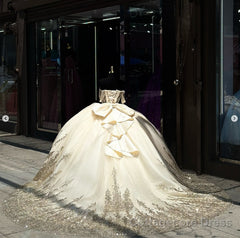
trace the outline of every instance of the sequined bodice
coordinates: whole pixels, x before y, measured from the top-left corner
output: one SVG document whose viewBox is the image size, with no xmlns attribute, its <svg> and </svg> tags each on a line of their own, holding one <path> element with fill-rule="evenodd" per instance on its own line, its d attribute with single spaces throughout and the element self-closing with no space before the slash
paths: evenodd
<svg viewBox="0 0 240 238">
<path fill-rule="evenodd" d="M 100 88 L 99 93 L 99 101 L 103 103 L 125 103 L 126 101 L 124 96 L 125 92 L 124 90 L 101 90 Z"/>
</svg>

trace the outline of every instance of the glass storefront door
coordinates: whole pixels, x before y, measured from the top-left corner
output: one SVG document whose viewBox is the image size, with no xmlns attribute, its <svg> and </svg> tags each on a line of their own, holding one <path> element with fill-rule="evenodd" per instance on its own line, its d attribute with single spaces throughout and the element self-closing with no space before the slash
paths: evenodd
<svg viewBox="0 0 240 238">
<path fill-rule="evenodd" d="M 149 1 L 147 2 L 143 2 L 132 4 L 125 9 L 125 25 L 124 29 L 121 33 L 121 37 L 125 39 L 125 45 L 121 49 L 122 54 L 121 57 L 121 66 L 125 65 L 125 70 L 120 73 L 126 74 L 126 92 L 129 106 L 143 113 L 155 126 L 160 131 L 162 131 L 162 98 L 163 94 L 162 73 L 162 21 L 160 1 Z"/>
<path fill-rule="evenodd" d="M 219 28 L 218 35 L 218 45 L 217 52 L 220 52 L 217 56 L 218 78 L 217 76 L 218 86 L 218 108 L 219 126 L 218 135 L 220 147 L 220 157 L 229 160 L 240 161 L 240 30 L 239 26 L 240 22 L 240 2 L 235 0 L 218 0 L 219 16 L 220 16 L 218 24 Z"/>
<path fill-rule="evenodd" d="M 11 123 L 17 125 L 17 118 L 18 114 L 17 107 L 17 79 L 15 71 L 16 63 L 16 39 L 14 34 L 10 32 L 4 33 L 4 30 L 0 28 L 0 57 L 1 55 L 0 62 L 0 120 L 3 124 L 3 129 L 5 128 L 4 124 Z M 16 132 L 16 125 L 14 128 L 12 132 Z"/>
<path fill-rule="evenodd" d="M 55 20 L 49 20 L 36 23 L 36 55 L 37 65 L 38 109 L 37 114 L 38 130 L 43 130 L 56 131 L 68 120 L 82 109 L 91 103 L 98 100 L 98 91 L 100 87 L 104 87 L 104 80 L 110 77 L 114 77 L 112 82 L 116 82 L 116 88 L 120 85 L 126 92 L 127 105 L 141 112 L 148 117 L 153 124 L 161 131 L 162 122 L 162 89 L 161 76 L 162 54 L 161 43 L 162 39 L 161 20 L 161 10 L 160 1 L 149 1 L 127 6 L 114 6 L 70 15 L 61 17 Z"/>
<path fill-rule="evenodd" d="M 111 70 L 114 72 L 116 87 L 120 85 L 126 90 L 127 105 L 143 113 L 156 126 L 158 130 L 162 130 L 162 96 L 163 94 L 161 77 L 162 65 L 162 34 L 161 7 L 159 1 L 150 1 L 124 6 L 115 6 L 77 14 L 70 15 L 62 18 L 64 25 L 64 33 L 62 35 L 65 39 L 64 45 L 68 40 L 73 45 L 77 53 L 79 73 L 84 69 L 92 70 L 95 74 L 85 73 L 85 77 L 80 75 L 82 88 L 85 88 L 84 92 L 95 91 L 95 100 L 98 100 L 98 89 L 104 85 L 103 81 L 108 77 Z M 83 53 L 80 50 L 83 40 L 86 36 L 86 29 L 88 29 L 88 35 L 94 33 L 94 37 L 87 36 L 88 40 L 84 46 Z M 95 66 L 90 69 L 84 65 L 84 60 Z M 87 91 L 85 85 L 91 85 Z M 83 98 L 88 97 L 84 94 Z M 86 50 L 88 54 L 84 53 Z M 83 94 L 79 93 L 78 96 Z"/>
<path fill-rule="evenodd" d="M 59 24 L 57 20 L 48 20 L 36 24 L 36 51 L 37 73 L 37 126 L 38 130 L 50 130 L 56 131 L 59 129 L 61 121 L 61 73 L 60 50 L 60 45 Z"/>
<path fill-rule="evenodd" d="M 117 74 L 119 71 L 119 22 L 118 17 L 113 19 L 103 20 L 103 15 L 106 14 L 110 15 L 117 14 L 115 10 L 120 8 L 118 6 L 99 10 L 99 12 L 93 11 L 66 16 L 61 18 L 62 25 L 61 26 L 61 54 L 63 78 L 63 122 L 65 122 L 86 106 L 93 102 L 98 100 L 98 94 L 99 82 L 108 76 L 111 68 Z"/>
<path fill-rule="evenodd" d="M 93 102 L 94 94 L 94 30 L 93 26 L 83 25 L 79 24 L 78 21 L 68 17 L 61 19 L 61 55 L 62 89 L 62 124 L 63 124 L 82 109 L 86 106 Z"/>
</svg>

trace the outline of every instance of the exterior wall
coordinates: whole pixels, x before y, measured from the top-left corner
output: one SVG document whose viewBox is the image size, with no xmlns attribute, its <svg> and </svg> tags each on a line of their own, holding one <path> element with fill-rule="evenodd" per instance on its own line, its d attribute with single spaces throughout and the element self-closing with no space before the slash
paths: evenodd
<svg viewBox="0 0 240 238">
<path fill-rule="evenodd" d="M 183 168 L 189 169 L 193 169 L 199 173 L 202 173 L 201 142 L 202 133 L 201 126 L 201 103 L 202 97 L 201 54 L 201 33 L 201 4 L 197 1 L 181 0 L 183 1 L 177 1 L 176 29 L 177 33 L 176 40 L 176 67 L 177 71 L 176 80 L 177 108 L 177 138 L 178 158 Z"/>
</svg>

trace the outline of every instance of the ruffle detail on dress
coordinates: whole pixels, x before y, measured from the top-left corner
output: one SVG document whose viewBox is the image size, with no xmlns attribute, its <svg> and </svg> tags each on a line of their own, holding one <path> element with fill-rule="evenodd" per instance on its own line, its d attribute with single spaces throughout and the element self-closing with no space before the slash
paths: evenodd
<svg viewBox="0 0 240 238">
<path fill-rule="evenodd" d="M 104 104 L 95 104 L 93 108 L 93 113 L 97 116 L 101 117 L 102 121 L 101 126 L 109 132 L 109 136 L 107 139 L 105 149 L 105 155 L 116 158 L 131 157 L 137 157 L 140 151 L 136 147 L 131 139 L 127 133 L 128 130 L 134 122 L 134 118 L 135 112 L 131 109 L 121 104 L 102 103 Z"/>
</svg>

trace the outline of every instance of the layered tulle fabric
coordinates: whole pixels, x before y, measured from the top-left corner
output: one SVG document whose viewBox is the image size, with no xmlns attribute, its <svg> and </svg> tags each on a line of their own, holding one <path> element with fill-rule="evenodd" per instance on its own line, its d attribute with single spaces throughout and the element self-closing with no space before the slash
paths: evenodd
<svg viewBox="0 0 240 238">
<path fill-rule="evenodd" d="M 71 232 L 81 234 L 88 232 L 105 237 L 114 237 L 121 232 L 126 236 L 130 234 L 155 235 L 161 232 L 189 225 L 217 215 L 227 207 L 227 203 L 215 196 L 219 196 L 219 191 L 214 185 L 185 174 L 179 170 L 161 135 L 143 115 L 125 105 L 116 103 L 94 103 L 83 110 L 66 123 L 54 142 L 50 153 L 44 165 L 32 182 L 28 183 L 5 203 L 4 211 L 16 221 L 36 229 Z"/>
</svg>

